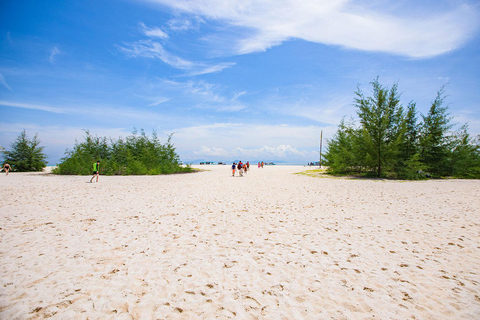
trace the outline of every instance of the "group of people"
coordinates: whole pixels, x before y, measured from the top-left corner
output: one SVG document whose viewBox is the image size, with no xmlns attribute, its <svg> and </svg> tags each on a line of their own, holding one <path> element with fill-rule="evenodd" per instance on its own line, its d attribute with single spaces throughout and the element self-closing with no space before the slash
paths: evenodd
<svg viewBox="0 0 480 320">
<path fill-rule="evenodd" d="M 237 172 L 238 170 L 239 176 L 242 176 L 248 172 L 250 168 L 250 165 L 248 161 L 244 164 L 240 160 L 238 164 L 234 162 L 233 161 L 232 168 L 232 176 L 235 176 L 236 170 Z"/>
</svg>

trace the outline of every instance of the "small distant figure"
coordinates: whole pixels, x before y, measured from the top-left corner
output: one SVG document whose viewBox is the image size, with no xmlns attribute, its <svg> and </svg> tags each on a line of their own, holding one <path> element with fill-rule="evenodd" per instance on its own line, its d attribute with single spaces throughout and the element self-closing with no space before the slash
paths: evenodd
<svg viewBox="0 0 480 320">
<path fill-rule="evenodd" d="M 234 161 L 231 168 L 232 170 L 232 176 L 235 176 L 236 167 L 236 163 Z"/>
<path fill-rule="evenodd" d="M 7 163 L 6 162 L 3 166 L 3 170 L 4 170 L 6 175 L 8 176 L 10 169 L 11 171 L 11 166 Z"/>
<path fill-rule="evenodd" d="M 262 170 L 264 166 L 264 162 L 262 160 L 261 165 Z"/>
<path fill-rule="evenodd" d="M 258 163 L 258 168 L 260 168 L 261 167 L 261 163 L 259 161 Z"/>
<path fill-rule="evenodd" d="M 90 183 L 92 183 L 92 181 L 96 176 L 96 182 L 98 182 L 99 178 L 99 171 L 100 161 L 97 161 L 97 162 L 93 164 L 93 175 L 91 179 L 90 178 Z"/>
<path fill-rule="evenodd" d="M 246 166 L 246 170 L 248 171 L 250 167 L 249 161 L 247 161 Z"/>
<path fill-rule="evenodd" d="M 242 176 L 243 176 L 243 165 L 241 161 L 239 161 L 237 168 L 239 172 L 239 175 Z"/>
</svg>

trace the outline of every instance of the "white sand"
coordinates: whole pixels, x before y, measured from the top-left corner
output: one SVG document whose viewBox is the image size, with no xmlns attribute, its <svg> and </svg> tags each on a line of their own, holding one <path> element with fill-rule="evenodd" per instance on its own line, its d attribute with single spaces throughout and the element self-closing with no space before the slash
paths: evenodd
<svg viewBox="0 0 480 320">
<path fill-rule="evenodd" d="M 207 166 L 211 171 L 192 174 L 162 176 L 100 177 L 100 183 L 87 183 L 90 177 L 11 173 L 8 177 L 0 174 L 1 191 L 0 319 L 35 319 L 53 316 L 53 319 L 431 319 L 480 319 L 480 180 L 454 180 L 414 182 L 317 178 L 291 174 L 308 168 L 287 166 L 255 167 L 244 177 L 232 177 L 228 166 Z"/>
</svg>

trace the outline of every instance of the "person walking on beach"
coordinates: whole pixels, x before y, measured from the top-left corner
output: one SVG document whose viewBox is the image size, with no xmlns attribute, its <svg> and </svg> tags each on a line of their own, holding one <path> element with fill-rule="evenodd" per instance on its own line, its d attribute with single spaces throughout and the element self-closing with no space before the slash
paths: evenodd
<svg viewBox="0 0 480 320">
<path fill-rule="evenodd" d="M 243 165 L 241 161 L 239 161 L 239 163 L 237 167 L 239 172 L 239 175 L 242 176 L 243 176 Z"/>
<path fill-rule="evenodd" d="M 11 170 L 11 166 L 7 163 L 6 162 L 3 166 L 3 170 L 5 171 L 6 175 L 8 175 L 10 170 Z"/>
<path fill-rule="evenodd" d="M 96 176 L 96 182 L 98 182 L 99 176 L 99 171 L 100 161 L 97 161 L 97 162 L 93 164 L 93 175 L 91 179 L 90 178 L 90 183 L 92 183 L 92 181 Z"/>
<path fill-rule="evenodd" d="M 232 176 L 235 176 L 236 167 L 236 163 L 234 162 L 232 165 L 231 170 L 232 168 Z"/>
</svg>

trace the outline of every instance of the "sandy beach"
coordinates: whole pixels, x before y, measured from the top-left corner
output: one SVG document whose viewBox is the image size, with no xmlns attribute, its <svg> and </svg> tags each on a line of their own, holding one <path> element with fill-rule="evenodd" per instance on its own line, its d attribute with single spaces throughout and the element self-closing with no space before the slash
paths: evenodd
<svg viewBox="0 0 480 320">
<path fill-rule="evenodd" d="M 8 176 L 0 175 L 2 194 L 0 210 L 0 319 L 218 319 L 480 319 L 480 180 L 395 181 L 313 177 L 292 174 L 309 169 L 301 166 L 270 166 L 260 169 L 255 166 L 243 177 L 231 177 L 230 165 L 222 166 L 199 166 L 210 171 L 181 175 L 100 177 L 99 183 L 88 183 L 90 176 L 58 176 L 41 173 L 13 173 Z"/>
</svg>

